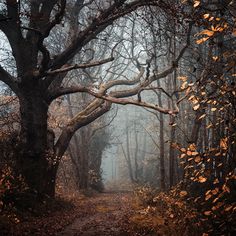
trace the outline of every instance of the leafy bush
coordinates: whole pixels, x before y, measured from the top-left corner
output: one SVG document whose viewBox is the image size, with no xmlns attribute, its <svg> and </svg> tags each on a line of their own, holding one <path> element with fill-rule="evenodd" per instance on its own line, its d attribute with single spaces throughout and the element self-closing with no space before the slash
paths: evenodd
<svg viewBox="0 0 236 236">
<path fill-rule="evenodd" d="M 156 189 L 147 184 L 142 186 L 137 186 L 134 191 L 134 193 L 137 198 L 141 204 L 146 205 L 153 205 L 153 200 L 159 191 Z"/>
<path fill-rule="evenodd" d="M 0 209 L 2 210 L 7 207 L 11 207 L 16 204 L 17 199 L 21 193 L 25 192 L 28 189 L 23 177 L 20 175 L 16 175 L 13 171 L 12 167 L 6 164 L 2 169 L 0 173 Z"/>
</svg>

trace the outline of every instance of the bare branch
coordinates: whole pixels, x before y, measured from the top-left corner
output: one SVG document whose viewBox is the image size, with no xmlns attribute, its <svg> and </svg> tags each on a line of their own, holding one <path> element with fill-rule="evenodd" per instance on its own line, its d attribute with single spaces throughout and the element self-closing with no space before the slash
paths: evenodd
<svg viewBox="0 0 236 236">
<path fill-rule="evenodd" d="M 141 88 L 145 88 L 147 87 L 155 81 L 166 77 L 170 74 L 173 73 L 176 68 L 177 67 L 180 60 L 184 54 L 187 48 L 189 47 L 190 43 L 190 35 L 193 23 L 191 22 L 190 21 L 187 37 L 186 44 L 181 50 L 178 56 L 172 63 L 171 67 L 158 74 L 157 75 L 154 71 L 154 75 L 148 78 L 150 79 L 146 80 L 145 80 L 140 84 L 134 88 L 129 90 L 127 90 L 115 91 L 114 94 L 109 94 L 112 96 L 121 98 L 124 97 L 130 97 L 138 94 Z"/>
<path fill-rule="evenodd" d="M 189 31 L 187 37 L 187 41 L 185 46 L 183 47 L 175 61 L 173 61 L 172 66 L 164 71 L 156 75 L 154 72 L 154 75 L 145 80 L 134 88 L 126 90 L 116 91 L 111 92 L 108 94 L 104 94 L 108 89 L 116 85 L 121 85 L 125 83 L 130 83 L 130 82 L 123 80 L 112 81 L 107 84 L 102 86 L 99 91 L 95 91 L 91 88 L 79 86 L 68 88 L 63 88 L 56 92 L 52 97 L 53 99 L 57 96 L 70 93 L 81 92 L 85 92 L 90 94 L 97 98 L 105 100 L 113 103 L 125 105 L 130 104 L 144 107 L 158 111 L 162 113 L 167 114 L 173 115 L 178 113 L 179 109 L 176 103 L 174 110 L 160 107 L 154 104 L 143 102 L 139 99 L 138 101 L 131 99 L 127 99 L 127 97 L 131 97 L 138 94 L 140 95 L 140 92 L 155 81 L 165 77 L 173 72 L 178 64 L 185 51 L 188 47 L 190 43 L 190 34 L 192 26 L 190 22 Z M 142 76 L 145 70 L 141 70 L 137 80 L 135 79 L 134 85 Z M 169 98 L 170 96 L 166 93 Z"/>
<path fill-rule="evenodd" d="M 153 136 L 149 130 L 142 125 L 141 125 L 146 132 L 149 136 L 157 148 L 160 149 L 160 147 L 158 143 L 156 142 L 156 138 L 154 137 Z"/>
<path fill-rule="evenodd" d="M 109 125 L 113 122 L 117 115 L 118 111 L 118 109 L 116 109 L 115 113 L 109 121 L 109 122 L 104 125 L 100 126 L 97 128 L 92 130 L 92 132 L 90 136 L 90 138 L 91 140 L 93 136 L 100 130 L 104 129 L 109 126 L 111 126 Z"/>
<path fill-rule="evenodd" d="M 107 83 L 104 86 L 103 84 L 104 92 L 113 87 L 119 85 L 134 85 L 139 82 L 140 82 L 141 79 L 144 73 L 144 68 L 140 68 L 140 72 L 137 77 L 132 80 L 117 80 L 111 81 Z"/>
<path fill-rule="evenodd" d="M 9 86 L 12 90 L 13 91 L 17 94 L 18 92 L 18 86 L 16 80 L 16 78 L 15 78 L 11 75 L 5 70 L 4 70 L 2 66 L 0 64 L 0 80 L 2 81 Z"/>
<path fill-rule="evenodd" d="M 162 87 L 150 87 L 146 88 L 140 88 L 140 90 L 138 92 L 137 96 L 141 98 L 141 92 L 143 91 L 152 90 L 156 95 L 157 93 L 156 89 L 157 90 L 160 90 L 168 96 L 166 97 L 170 97 L 168 98 L 172 99 L 172 96 L 165 91 Z"/>
<path fill-rule="evenodd" d="M 160 112 L 166 114 L 171 114 L 169 115 L 177 114 L 179 111 L 179 109 L 172 110 L 170 109 L 166 109 L 158 106 L 154 104 L 144 102 L 140 101 L 132 100 L 133 99 L 118 98 L 113 96 L 105 95 L 101 95 L 97 93 L 95 93 L 91 91 L 89 91 L 90 94 L 98 98 L 118 104 L 125 105 L 129 104 L 138 106 L 143 107 L 149 108 Z"/>
<path fill-rule="evenodd" d="M 66 6 L 66 0 L 60 0 L 61 3 L 60 10 L 55 16 L 54 20 L 51 22 L 47 28 L 44 33 L 44 38 L 48 37 L 50 33 L 50 32 L 54 26 L 60 23 L 64 15 Z"/>
<path fill-rule="evenodd" d="M 114 96 L 115 94 L 114 93 L 116 92 L 111 93 L 113 94 L 112 96 L 110 95 L 104 94 L 104 92 L 99 91 L 97 92 L 90 88 L 81 86 L 74 86 L 76 87 L 64 88 L 59 91 L 58 91 L 56 95 L 51 95 L 54 97 L 58 97 L 60 93 L 63 95 L 72 93 L 83 92 L 90 93 L 88 94 L 92 95 L 97 98 L 108 101 L 114 103 L 124 105 L 130 104 L 148 108 L 161 112 L 165 114 L 177 114 L 179 111 L 177 105 L 175 110 L 166 109 L 158 106 L 157 105 L 144 102 L 140 101 L 136 101 L 132 99 L 128 99 L 116 97 Z"/>
<path fill-rule="evenodd" d="M 5 22 L 11 20 L 13 18 L 7 17 L 6 17 L 0 14 L 0 23 L 3 22 Z"/>
<path fill-rule="evenodd" d="M 63 95 L 81 92 L 92 93 L 93 89 L 94 88 L 83 86 L 79 86 L 73 86 L 64 88 L 60 88 L 51 92 L 48 99 L 51 101 Z M 132 80 L 118 80 L 110 81 L 105 84 L 102 84 L 97 92 L 103 95 L 107 92 L 107 90 L 115 86 L 119 85 L 123 85 L 130 86 L 135 84 L 139 82 L 141 78 L 144 73 L 144 69 L 142 67 L 138 76 Z"/>
<path fill-rule="evenodd" d="M 58 55 L 52 63 L 52 68 L 58 68 L 60 67 L 72 58 L 74 57 L 74 56 L 82 47 L 93 39 L 101 32 L 107 27 L 112 24 L 115 20 L 137 9 L 138 8 L 149 4 L 158 5 L 159 1 L 153 0 L 137 0 L 130 3 L 124 3 L 127 1 L 123 0 L 119 0 L 117 1 L 116 1 L 109 7 L 103 11 L 102 11 L 100 15 L 96 17 L 91 21 L 92 23 L 84 30 L 80 32 L 76 39 L 72 41 L 65 51 L 64 51 L 59 55 Z"/>
<path fill-rule="evenodd" d="M 48 99 L 49 101 L 53 101 L 55 99 L 59 97 L 67 94 L 71 94 L 81 92 L 88 92 L 89 88 L 88 88 L 84 86 L 79 86 L 79 85 L 77 86 L 62 88 L 57 89 L 59 90 L 53 91 L 52 91 Z"/>
<path fill-rule="evenodd" d="M 96 61 L 88 63 L 81 64 L 77 64 L 62 68 L 53 70 L 54 71 L 48 71 L 44 73 L 47 75 L 54 75 L 60 73 L 64 73 L 70 71 L 74 69 L 83 69 L 97 66 L 110 62 L 114 60 L 114 57 L 111 57 L 100 61 Z"/>
</svg>

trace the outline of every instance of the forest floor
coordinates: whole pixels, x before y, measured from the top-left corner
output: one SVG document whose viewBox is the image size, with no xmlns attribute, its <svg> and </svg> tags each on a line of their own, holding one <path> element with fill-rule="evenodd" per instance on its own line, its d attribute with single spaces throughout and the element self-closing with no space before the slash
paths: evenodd
<svg viewBox="0 0 236 236">
<path fill-rule="evenodd" d="M 22 236 L 26 235 L 43 236 L 48 236 L 52 235 L 57 236 L 202 236 L 213 235 L 204 232 L 204 225 L 207 219 L 205 215 L 200 215 L 195 209 L 187 204 L 184 197 L 179 196 L 176 198 L 164 193 L 159 193 L 149 204 L 146 198 L 144 204 L 137 195 L 132 192 L 108 192 L 106 193 L 93 193 L 92 196 L 77 195 L 68 201 L 62 201 L 56 204 L 52 204 L 48 207 L 42 210 L 40 215 L 36 214 L 27 214 L 24 212 L 21 216 L 20 214 L 10 215 L 6 217 L 0 216 L 0 236 Z M 3 220 L 7 218 L 12 220 L 3 223 Z M 221 235 L 232 235 L 230 234 L 218 234 Z M 40 205 L 38 212 L 42 209 Z M 185 195 L 183 191 L 181 195 Z"/>
<path fill-rule="evenodd" d="M 51 235 L 64 236 L 93 236 L 124 236 L 129 235 L 129 224 L 127 220 L 132 213 L 133 209 L 131 204 L 133 196 L 131 193 L 94 193 L 90 196 L 87 196 L 79 194 L 64 200 L 58 200 L 54 202 L 45 204 L 45 207 L 40 203 L 38 208 L 34 210 L 30 209 L 19 211 L 19 209 L 11 209 L 0 214 L 0 236 L 32 236 L 47 236 Z"/>
<path fill-rule="evenodd" d="M 161 204 L 157 207 L 144 206 L 133 192 L 123 193 L 105 193 L 99 194 L 91 198 L 84 199 L 84 204 L 80 206 L 80 210 L 84 211 L 88 214 L 81 215 L 75 219 L 73 223 L 65 227 L 60 233 L 56 234 L 58 236 L 145 236 L 167 236 L 165 235 L 174 236 L 182 236 L 201 235 L 197 229 L 198 225 L 193 226 L 193 225 L 189 223 L 191 217 L 181 202 L 176 202 L 183 208 L 182 212 L 186 210 L 185 215 L 181 215 L 180 211 L 172 209 L 171 202 L 163 196 L 163 200 L 168 204 L 166 205 Z M 187 218 L 187 222 L 183 222 L 186 220 Z"/>
<path fill-rule="evenodd" d="M 84 201 L 87 203 L 83 205 L 85 208 L 87 214 L 79 217 L 71 224 L 66 227 L 63 231 L 57 234 L 59 236 L 123 236 L 130 235 L 128 218 L 133 212 L 132 203 L 132 195 L 128 193 L 103 193 Z"/>
</svg>

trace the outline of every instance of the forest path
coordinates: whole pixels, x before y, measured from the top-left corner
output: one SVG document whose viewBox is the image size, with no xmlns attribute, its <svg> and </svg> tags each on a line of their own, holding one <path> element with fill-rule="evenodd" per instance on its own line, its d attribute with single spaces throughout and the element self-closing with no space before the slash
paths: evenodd
<svg viewBox="0 0 236 236">
<path fill-rule="evenodd" d="M 103 193 L 94 197 L 84 200 L 84 204 L 82 204 L 80 210 L 84 212 L 84 214 L 78 218 L 71 224 L 66 227 L 63 231 L 57 234 L 59 236 L 124 236 L 129 235 L 128 231 L 129 225 L 128 221 L 128 217 L 132 212 L 132 206 L 131 202 L 134 196 L 130 193 Z"/>
</svg>

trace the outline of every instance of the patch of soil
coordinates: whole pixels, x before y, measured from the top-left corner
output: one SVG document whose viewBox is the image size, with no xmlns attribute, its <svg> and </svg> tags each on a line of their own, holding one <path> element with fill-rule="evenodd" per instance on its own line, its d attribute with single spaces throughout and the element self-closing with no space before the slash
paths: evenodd
<svg viewBox="0 0 236 236">
<path fill-rule="evenodd" d="M 56 235 L 58 236 L 126 236 L 130 235 L 128 218 L 133 212 L 132 205 L 131 207 L 132 196 L 131 194 L 123 193 L 104 193 L 96 196 L 88 200 L 87 201 L 86 207 L 88 215 L 82 215 L 75 220 L 72 224 L 67 227 L 61 232 Z"/>
</svg>

